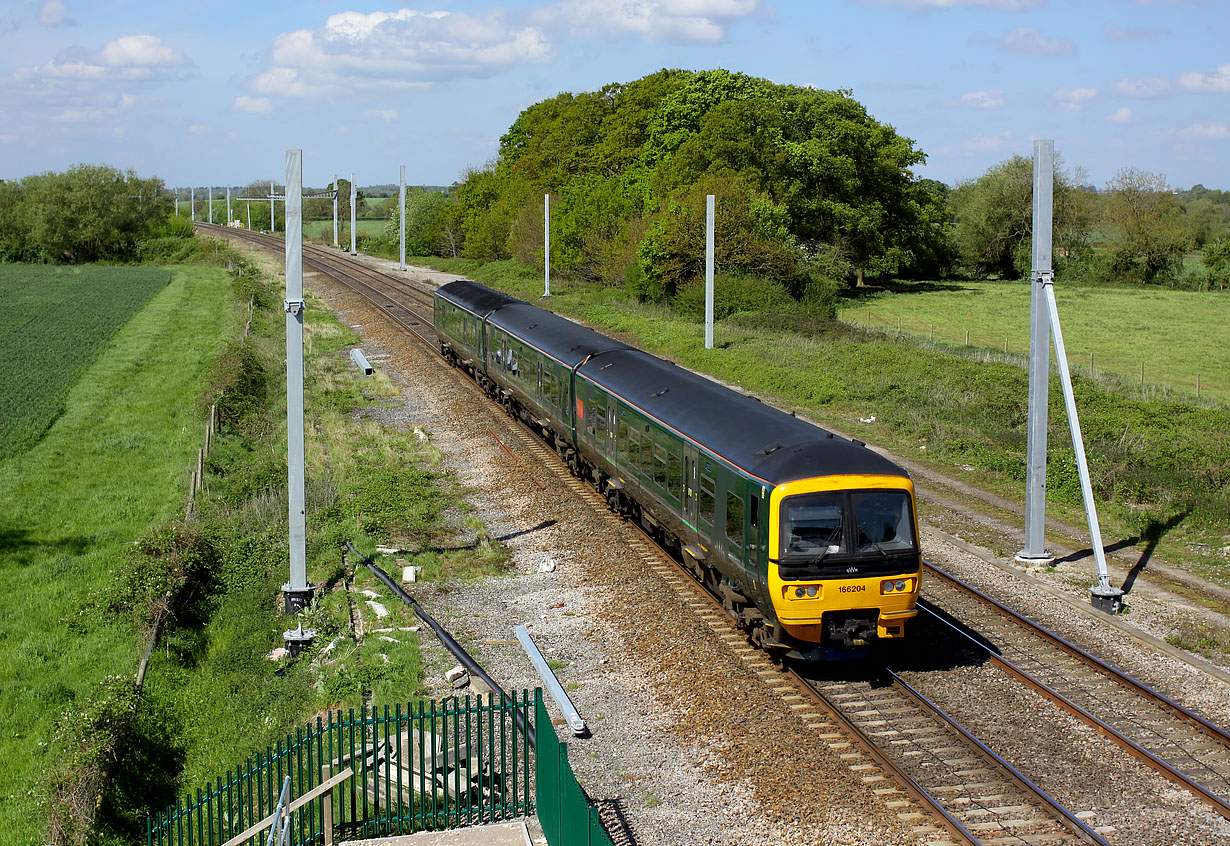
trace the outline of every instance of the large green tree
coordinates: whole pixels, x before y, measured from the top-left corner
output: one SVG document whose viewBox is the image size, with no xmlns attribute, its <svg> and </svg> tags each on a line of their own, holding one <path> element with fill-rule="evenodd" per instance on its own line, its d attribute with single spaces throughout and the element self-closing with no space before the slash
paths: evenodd
<svg viewBox="0 0 1230 846">
<path fill-rule="evenodd" d="M 109 166 L 80 164 L 60 173 L 49 172 L 27 177 L 15 183 L 6 183 L 0 198 L 0 259 L 72 263 L 132 258 L 141 240 L 148 237 L 168 216 L 173 205 L 162 181 L 155 178 L 141 179 L 133 171 L 123 172 Z"/>
<path fill-rule="evenodd" d="M 952 227 L 954 247 L 965 270 L 974 275 L 994 274 L 1006 278 L 1018 278 L 1029 273 L 1031 258 L 1033 189 L 1033 160 L 1015 155 L 989 169 L 981 177 L 959 183 L 949 198 L 953 218 Z M 1061 268 L 1065 260 L 1082 257 L 1088 251 L 1092 217 L 1090 197 L 1076 188 L 1077 179 L 1057 165 L 1054 178 L 1053 251 L 1057 267 Z"/>
<path fill-rule="evenodd" d="M 1119 281 L 1149 284 L 1161 284 L 1173 278 L 1181 268 L 1184 253 L 1190 241 L 1184 230 L 1183 209 L 1163 175 L 1132 168 L 1123 168 L 1107 183 L 1104 212 L 1110 240 L 1109 252 L 1111 273 Z"/>
<path fill-rule="evenodd" d="M 497 160 L 467 175 L 457 193 L 466 233 L 466 254 L 477 258 L 540 255 L 542 193 L 561 198 L 553 210 L 553 266 L 589 278 L 619 279 L 632 263 L 652 274 L 657 271 L 645 256 L 662 254 L 656 244 L 643 242 L 679 228 L 680 202 L 705 180 L 740 188 L 726 200 L 733 219 L 739 221 L 744 269 L 775 267 L 792 276 L 797 268 L 780 260 L 779 250 L 794 250 L 799 261 L 816 254 L 839 254 L 847 267 L 863 272 L 896 272 L 932 263 L 943 252 L 945 211 L 941 196 L 911 173 L 925 158 L 911 141 L 873 118 L 846 92 L 787 86 L 725 70 L 697 72 L 665 70 L 630 83 L 609 85 L 596 92 L 566 93 L 525 109 L 502 138 Z M 751 256 L 742 247 L 769 244 L 755 229 L 770 206 L 782 219 L 781 237 L 765 255 Z"/>
</svg>

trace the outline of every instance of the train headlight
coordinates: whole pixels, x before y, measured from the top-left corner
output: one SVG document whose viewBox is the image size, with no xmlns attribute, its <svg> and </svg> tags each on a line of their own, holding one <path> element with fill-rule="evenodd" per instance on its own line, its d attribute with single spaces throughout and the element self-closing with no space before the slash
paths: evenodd
<svg viewBox="0 0 1230 846">
<path fill-rule="evenodd" d="M 881 583 L 881 594 L 887 594 L 897 592 L 913 591 L 914 585 L 914 579 L 908 579 L 886 580 Z"/>
<path fill-rule="evenodd" d="M 801 598 L 805 596 L 806 592 L 806 588 L 802 586 L 798 586 L 795 590 L 796 597 Z"/>
<path fill-rule="evenodd" d="M 806 596 L 815 598 L 818 594 L 818 585 L 809 585 L 806 590 Z"/>
</svg>

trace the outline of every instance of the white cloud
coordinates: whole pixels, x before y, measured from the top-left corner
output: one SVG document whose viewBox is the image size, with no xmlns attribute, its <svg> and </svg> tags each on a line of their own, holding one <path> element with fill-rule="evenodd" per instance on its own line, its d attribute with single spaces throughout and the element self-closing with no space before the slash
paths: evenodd
<svg viewBox="0 0 1230 846">
<path fill-rule="evenodd" d="M 595 32 L 618 36 L 642 37 L 652 42 L 717 43 L 724 38 L 729 24 L 754 14 L 760 6 L 759 0 L 563 0 L 548 6 L 541 7 L 533 13 L 533 19 L 544 26 L 563 25 L 573 31 Z"/>
<path fill-rule="evenodd" d="M 188 127 L 187 133 L 198 136 L 203 136 L 212 134 L 212 128 L 203 124 L 193 124 Z"/>
<path fill-rule="evenodd" d="M 370 109 L 364 112 L 364 116 L 379 120 L 390 121 L 395 121 L 398 117 L 398 112 L 394 109 Z"/>
<path fill-rule="evenodd" d="M 16 135 L 8 134 L 0 134 L 0 144 L 8 144 L 15 143 L 18 139 Z"/>
<path fill-rule="evenodd" d="M 517 27 L 508 25 L 499 11 L 480 18 L 458 12 L 440 11 L 422 12 L 405 8 L 393 12 L 362 13 L 350 11 L 328 16 L 324 26 L 315 30 L 299 30 L 277 36 L 272 47 L 273 67 L 255 76 L 249 85 L 255 93 L 296 97 L 331 96 L 362 89 L 419 87 L 448 79 L 489 76 L 509 66 L 545 61 L 552 49 L 541 31 L 533 26 Z"/>
<path fill-rule="evenodd" d="M 875 5 L 896 6 L 926 10 L 970 7 L 983 8 L 998 11 L 1009 11 L 1013 12 L 1030 10 L 1045 5 L 1046 0 L 859 0 L 863 5 Z"/>
<path fill-rule="evenodd" d="M 1124 28 L 1112 23 L 1106 23 L 1103 30 L 1109 40 L 1116 41 L 1151 40 L 1171 35 L 1172 31 L 1166 27 Z"/>
<path fill-rule="evenodd" d="M 1230 124 L 1224 123 L 1217 124 L 1207 123 L 1198 123 L 1178 130 L 1174 133 L 1180 137 L 1187 138 L 1213 140 L 1223 140 L 1230 139 Z"/>
<path fill-rule="evenodd" d="M 1192 72 L 1181 74 L 1178 80 L 1179 87 L 1186 91 L 1223 93 L 1230 92 L 1230 64 L 1225 64 L 1211 71 L 1205 72 Z"/>
<path fill-rule="evenodd" d="M 1064 88 L 1054 91 L 1053 99 L 1061 105 L 1066 111 L 1079 111 L 1097 96 L 1098 92 L 1096 88 L 1082 87 Z"/>
<path fill-rule="evenodd" d="M 115 39 L 94 52 L 78 48 L 70 48 L 61 52 L 47 64 L 32 68 L 20 68 L 15 71 L 15 77 L 22 80 L 109 81 L 129 81 L 152 80 L 176 76 L 192 64 L 183 53 L 163 43 L 158 37 L 150 35 L 134 35 Z"/>
<path fill-rule="evenodd" d="M 263 97 L 253 97 L 245 95 L 239 95 L 232 104 L 232 108 L 237 111 L 254 114 L 265 114 L 271 112 L 273 107 L 270 99 Z"/>
<path fill-rule="evenodd" d="M 1001 108 L 1005 102 L 1003 89 L 993 89 L 972 91 L 961 95 L 956 101 L 961 105 L 973 108 L 984 109 L 994 109 Z"/>
<path fill-rule="evenodd" d="M 1030 55 L 1070 55 L 1076 52 L 1076 44 L 1068 39 L 1052 39 L 1045 37 L 1038 29 L 1031 27 L 1020 27 L 1013 30 L 998 42 L 1001 48 L 1009 52 Z"/>
<path fill-rule="evenodd" d="M 1129 96 L 1143 98 L 1149 98 L 1160 97 L 1170 93 L 1173 89 L 1173 84 L 1169 79 L 1162 77 L 1146 77 L 1134 79 L 1123 79 L 1116 82 L 1115 86 L 1118 91 Z"/>
<path fill-rule="evenodd" d="M 1135 114 L 1132 109 L 1126 107 L 1122 107 L 1107 115 L 1105 119 L 1109 122 L 1113 123 L 1124 124 L 1129 123 L 1135 120 Z"/>
<path fill-rule="evenodd" d="M 1003 148 L 1010 143 L 1009 132 L 999 136 L 978 136 L 965 140 L 961 145 L 962 149 L 975 152 L 989 152 Z"/>
<path fill-rule="evenodd" d="M 70 26 L 75 25 L 76 21 L 71 18 L 65 5 L 61 0 L 47 0 L 39 9 L 39 23 L 43 26 L 47 27 Z"/>
</svg>

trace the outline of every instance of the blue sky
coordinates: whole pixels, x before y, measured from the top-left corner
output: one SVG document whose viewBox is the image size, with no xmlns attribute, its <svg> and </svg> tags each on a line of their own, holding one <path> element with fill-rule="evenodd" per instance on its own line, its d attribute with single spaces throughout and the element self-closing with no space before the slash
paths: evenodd
<svg viewBox="0 0 1230 846">
<path fill-rule="evenodd" d="M 283 176 L 285 149 L 304 148 L 305 182 L 318 186 L 354 170 L 359 185 L 394 182 L 403 163 L 411 184 L 447 184 L 496 155 L 498 139 L 522 108 L 556 94 L 636 79 L 663 67 L 728 68 L 779 82 L 850 90 L 876 118 L 914 140 L 929 158 L 919 174 L 948 182 L 971 178 L 1014 153 L 1030 155 L 1034 138 L 1053 138 L 1066 165 L 1079 168 L 1099 187 L 1125 166 L 1164 174 L 1173 186 L 1230 187 L 1230 0 L 568 0 L 360 2 L 190 0 L 19 0 L 0 7 L 0 179 L 98 161 L 162 178 L 170 185 L 236 185 Z"/>
</svg>

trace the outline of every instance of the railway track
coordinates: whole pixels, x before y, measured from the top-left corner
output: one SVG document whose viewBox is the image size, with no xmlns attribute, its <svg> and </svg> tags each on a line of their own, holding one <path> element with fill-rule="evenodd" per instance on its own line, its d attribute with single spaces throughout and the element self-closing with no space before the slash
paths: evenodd
<svg viewBox="0 0 1230 846">
<path fill-rule="evenodd" d="M 367 267 L 336 250 L 305 244 L 303 248 L 303 262 L 306 267 L 328 274 L 352 289 L 386 314 L 397 323 L 438 351 L 439 346 L 431 317 L 433 306 L 431 294 L 406 281 Z M 284 250 L 284 239 L 274 235 L 197 222 L 195 226 L 204 233 L 217 236 L 236 237 L 266 248 Z"/>
<path fill-rule="evenodd" d="M 842 758 L 849 770 L 896 811 L 904 824 L 933 843 L 1106 843 L 1102 836 L 1040 788 L 887 666 L 871 674 L 863 664 L 860 678 L 808 678 L 793 669 L 784 669 L 746 641 L 718 600 L 644 534 L 636 547 L 645 563 L 676 589 L 682 598 L 815 735 Z M 929 564 L 928 601 L 919 607 L 967 648 L 977 649 L 1006 672 L 1089 725 L 1230 819 L 1230 738 L 1225 731 Z M 431 322 L 431 293 L 327 250 L 309 247 L 304 250 L 304 263 L 339 280 L 439 352 Z M 608 503 L 590 484 L 572 476 L 553 450 L 527 429 L 517 429 L 519 446 L 553 469 L 569 488 L 596 508 Z M 281 238 L 228 230 L 262 246 L 281 249 Z M 944 608 L 960 609 L 958 617 Z"/>
<path fill-rule="evenodd" d="M 1230 820 L 1230 733 L 934 565 L 928 565 L 927 601 L 920 602 L 920 610 L 945 629 L 961 646 L 973 649 L 1007 673 L 1119 745 L 1126 752 L 1181 787 L 1191 792 Z"/>
</svg>

